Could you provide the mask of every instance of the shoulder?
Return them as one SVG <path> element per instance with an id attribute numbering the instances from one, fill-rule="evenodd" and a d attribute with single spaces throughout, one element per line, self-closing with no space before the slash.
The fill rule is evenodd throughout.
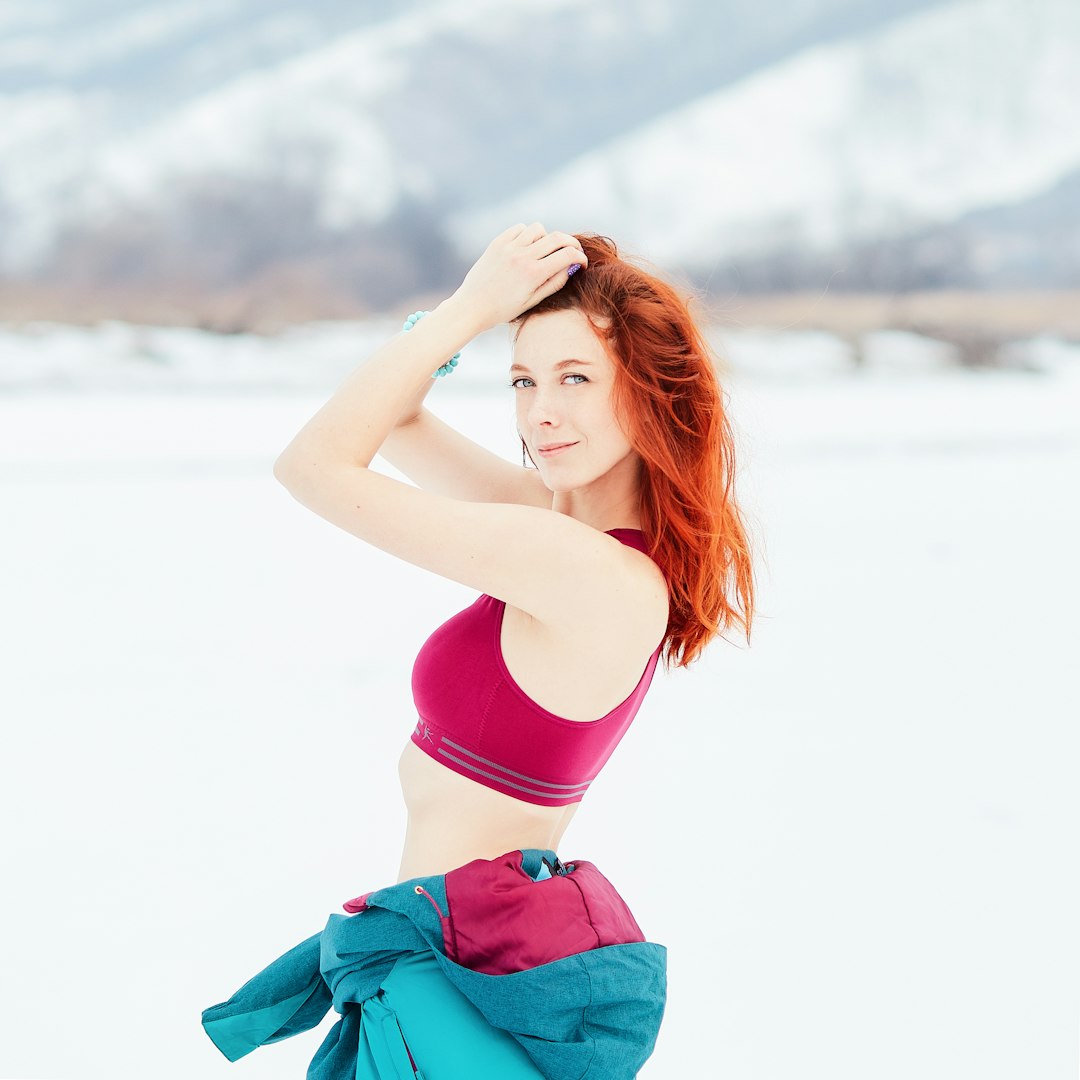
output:
<path id="1" fill-rule="evenodd" d="M 614 604 L 615 614 L 621 614 L 628 630 L 643 637 L 654 648 L 662 641 L 667 629 L 670 609 L 670 596 L 667 583 L 660 568 L 648 554 L 611 536 L 607 537 L 621 549 L 620 561 L 622 565 L 620 588 L 616 589 Z"/>
<path id="2" fill-rule="evenodd" d="M 648 554 L 610 534 L 598 533 L 612 553 L 613 576 L 609 594 L 612 600 L 603 617 L 609 625 L 614 621 L 658 643 L 663 639 L 669 621 L 670 597 L 667 583 L 658 565 Z M 552 494 L 536 470 L 524 470 L 518 501 L 521 505 L 550 510 Z"/>

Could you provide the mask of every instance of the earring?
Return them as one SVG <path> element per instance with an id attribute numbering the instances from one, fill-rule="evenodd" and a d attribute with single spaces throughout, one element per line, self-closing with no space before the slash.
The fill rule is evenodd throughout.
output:
<path id="1" fill-rule="evenodd" d="M 535 469 L 538 468 L 529 456 L 530 465 L 526 465 L 526 458 L 527 448 L 524 439 L 520 436 L 520 432 L 518 430 L 518 434 L 522 449 L 522 464 L 523 468 L 531 467 Z"/>

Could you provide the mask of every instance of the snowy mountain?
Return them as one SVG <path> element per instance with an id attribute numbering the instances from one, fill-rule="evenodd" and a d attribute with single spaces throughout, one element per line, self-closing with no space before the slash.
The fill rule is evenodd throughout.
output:
<path id="1" fill-rule="evenodd" d="M 183 5 L 64 1 L 40 8 L 0 6 L 0 270 L 10 278 L 80 284 L 220 290 L 262 277 L 391 303 L 407 290 L 444 285 L 502 227 L 521 218 L 568 229 L 604 231 L 650 256 L 710 276 L 730 265 L 766 286 L 827 278 L 842 260 L 853 285 L 874 275 L 875 251 L 886 238 L 910 277 L 932 282 L 946 264 L 994 279 L 1019 273 L 1074 284 L 1080 259 L 1016 258 L 1015 232 L 1027 202 L 1077 220 L 1072 174 L 1080 175 L 1080 9 L 1073 0 L 783 0 L 763 13 L 735 3 L 703 0 L 528 4 L 521 0 L 422 0 L 386 6 L 323 0 L 303 6 L 256 0 Z"/>
<path id="2" fill-rule="evenodd" d="M 503 202 L 452 218 L 454 234 L 464 246 L 498 230 L 499 223 L 525 217 L 569 223 L 571 231 L 589 227 L 625 239 L 653 258 L 709 270 L 720 260 L 772 253 L 850 252 L 866 244 L 931 236 L 955 221 L 984 226 L 983 265 L 988 270 L 1008 257 L 990 238 L 1021 203 L 1042 200 L 1069 178 L 1080 179 L 1080 6 L 1073 0 L 1042 0 L 1022 5 L 1003 0 L 958 0 L 842 41 L 811 47 L 595 148 Z M 1072 271 L 1080 271 L 1080 249 L 1074 249 Z M 1074 198 L 1062 210 L 1080 208 Z"/>

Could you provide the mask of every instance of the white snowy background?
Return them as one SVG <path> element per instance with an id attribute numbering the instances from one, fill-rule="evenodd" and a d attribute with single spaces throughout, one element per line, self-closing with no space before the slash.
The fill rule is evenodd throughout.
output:
<path id="1" fill-rule="evenodd" d="M 1076 610 L 1080 599 L 1080 354 L 1049 337 L 1016 347 L 1012 371 L 960 371 L 940 349 L 912 336 L 873 334 L 860 372 L 828 335 L 715 334 L 741 444 L 739 491 L 760 550 L 760 614 L 750 648 L 717 641 L 694 670 L 658 675 L 638 718 L 567 831 L 560 856 L 593 860 L 627 897 L 648 938 L 669 946 L 668 1012 L 644 1077 L 1072 1080 L 1077 1063 L 1080 908 Z M 319 930 L 345 899 L 395 880 L 406 815 L 393 766 L 414 722 L 408 673 L 426 634 L 475 595 L 364 545 L 301 508 L 271 476 L 272 460 L 354 363 L 392 328 L 378 323 L 304 328 L 275 341 L 124 327 L 6 333 L 2 355 L 52 372 L 51 385 L 10 382 L 0 400 L 3 722 L 4 917 L 0 922 L 0 1076 L 37 1078 L 300 1077 L 331 1022 L 230 1065 L 203 1035 L 198 1016 L 298 941 Z M 431 408 L 509 460 L 519 460 L 504 377 L 507 339 L 496 329 L 469 346 L 460 369 L 430 394 Z"/>
<path id="2" fill-rule="evenodd" d="M 669 1004 L 644 1080 L 703 1075 L 727 1080 L 1076 1080 L 1080 1050 L 1080 346 L 1049 333 L 1013 341 L 996 370 L 964 369 L 947 345 L 879 330 L 863 338 L 864 365 L 829 333 L 711 329 L 740 442 L 737 486 L 758 550 L 758 611 L 751 647 L 717 640 L 696 667 L 666 675 L 660 668 L 639 717 L 588 795 L 558 853 L 595 862 L 623 893 L 648 937 L 669 947 Z M 409 691 L 411 664 L 425 637 L 476 595 L 366 546 L 301 508 L 272 477 L 272 461 L 351 369 L 399 327 L 405 312 L 359 322 L 301 324 L 275 337 L 107 322 L 0 324 L 0 1076 L 3 1080 L 298 1079 L 333 1021 L 230 1065 L 202 1032 L 200 1015 L 362 893 L 396 878 L 406 818 L 394 764 L 416 720 Z M 439 227 L 473 259 L 497 226 L 538 219 L 550 228 L 604 232 L 664 267 L 723 268 L 735 256 L 847 249 L 925 231 L 987 227 L 972 257 L 990 274 L 1076 272 L 1080 11 L 1073 0 L 796 0 L 761 13 L 696 0 L 681 4 L 0 1 L 0 273 L 64 271 L 64 238 L 83 229 L 162 238 L 189 258 L 216 222 L 192 240 L 177 209 L 202 183 L 240 194 L 265 181 L 310 195 L 315 221 L 329 233 L 387 221 L 406 198 L 439 208 Z M 428 398 L 434 411 L 508 460 L 521 461 L 505 374 L 506 337 L 483 335 Z M 948 266 L 951 234 L 928 232 L 930 267 Z M 566 47 L 577 40 L 592 59 L 583 66 Z"/>

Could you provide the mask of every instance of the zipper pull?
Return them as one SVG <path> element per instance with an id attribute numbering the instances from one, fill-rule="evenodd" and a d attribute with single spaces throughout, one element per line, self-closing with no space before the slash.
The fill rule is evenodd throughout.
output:
<path id="1" fill-rule="evenodd" d="M 418 894 L 422 894 L 428 898 L 441 920 L 445 919 L 437 902 L 427 890 L 421 886 L 418 885 L 414 887 L 414 892 Z"/>

